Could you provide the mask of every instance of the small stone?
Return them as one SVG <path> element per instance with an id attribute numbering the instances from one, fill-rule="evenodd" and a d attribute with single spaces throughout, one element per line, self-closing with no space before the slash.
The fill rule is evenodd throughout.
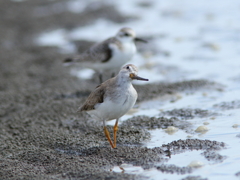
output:
<path id="1" fill-rule="evenodd" d="M 207 122 L 202 123 L 205 125 L 209 125 L 211 123 Z"/>
<path id="2" fill-rule="evenodd" d="M 190 167 L 195 168 L 199 168 L 205 165 L 203 164 L 205 163 L 203 163 L 199 161 L 193 161 L 187 166 Z"/>
<path id="3" fill-rule="evenodd" d="M 208 131 L 208 128 L 205 126 L 200 126 L 194 131 L 200 133 Z"/>
<path id="4" fill-rule="evenodd" d="M 173 126 L 170 126 L 166 129 L 164 130 L 167 132 L 178 131 L 178 128 L 177 128 Z"/>
<path id="5" fill-rule="evenodd" d="M 173 126 L 169 126 L 166 130 L 165 128 L 165 132 L 171 135 L 172 134 L 174 134 L 177 130 L 178 132 L 178 128 L 177 128 Z"/>
<path id="6" fill-rule="evenodd" d="M 235 124 L 231 126 L 234 128 L 238 128 L 239 126 L 239 124 Z"/>
<path id="7" fill-rule="evenodd" d="M 220 50 L 220 46 L 218 44 L 212 43 L 206 43 L 202 45 L 204 46 L 203 47 L 209 48 L 210 49 L 214 51 L 219 51 Z"/>

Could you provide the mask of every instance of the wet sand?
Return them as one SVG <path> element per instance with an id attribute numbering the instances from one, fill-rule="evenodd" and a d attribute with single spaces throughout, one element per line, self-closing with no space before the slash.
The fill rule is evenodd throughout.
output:
<path id="1" fill-rule="evenodd" d="M 189 110 L 177 109 L 171 112 L 163 112 L 163 117 L 159 118 L 143 116 L 134 117 L 122 123 L 119 128 L 117 149 L 111 149 L 104 136 L 101 122 L 88 121 L 89 117 L 86 113 L 76 114 L 77 109 L 96 85 L 96 80 L 81 80 L 70 75 L 69 69 L 62 66 L 62 60 L 69 55 L 60 53 L 56 47 L 42 47 L 36 46 L 33 40 L 38 33 L 56 28 L 71 28 L 91 23 L 95 18 L 99 17 L 120 23 L 136 17 L 125 17 L 117 13 L 113 7 L 102 4 L 96 9 L 89 9 L 79 14 L 66 11 L 55 12 L 53 6 L 56 1 L 44 2 L 40 1 L 18 3 L 9 1 L 0 3 L 1 14 L 0 19 L 1 46 L 0 51 L 1 56 L 0 75 L 0 122 L 1 126 L 0 133 L 0 179 L 142 179 L 147 177 L 131 174 L 111 172 L 112 167 L 126 163 L 140 166 L 144 169 L 155 168 L 162 172 L 181 174 L 188 174 L 194 170 L 190 167 L 179 167 L 175 165 L 156 165 L 156 163 L 168 161 L 172 154 L 182 153 L 193 150 L 203 150 L 204 157 L 210 161 L 221 161 L 224 157 L 218 154 L 219 150 L 225 147 L 225 143 L 207 140 L 190 139 L 176 141 L 153 148 L 144 147 L 143 142 L 151 138 L 148 130 L 173 126 L 188 131 L 191 124 L 186 119 L 202 116 L 205 117 L 212 113 L 201 110 Z M 138 103 L 147 100 L 153 99 L 157 96 L 161 96 L 181 92 L 196 92 L 202 89 L 207 90 L 220 88 L 217 83 L 198 79 L 174 83 L 160 83 L 152 85 L 135 86 L 139 94 Z M 232 106 L 226 104 L 215 105 L 220 109 Z M 165 114 L 170 114 L 172 118 L 164 118 Z M 203 179 L 197 176 L 193 177 L 187 179 Z M 49 14 L 42 13 L 47 9 Z M 110 133 L 112 128 L 109 125 Z"/>

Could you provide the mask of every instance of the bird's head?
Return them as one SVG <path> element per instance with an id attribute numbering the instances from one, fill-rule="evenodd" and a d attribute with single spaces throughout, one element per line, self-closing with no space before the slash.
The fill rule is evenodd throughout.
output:
<path id="1" fill-rule="evenodd" d="M 129 78 L 129 80 L 137 80 L 148 81 L 148 79 L 143 78 L 139 76 L 138 75 L 138 70 L 136 66 L 132 64 L 128 64 L 124 66 L 123 66 L 120 72 L 122 75 Z"/>
<path id="2" fill-rule="evenodd" d="M 119 30 L 116 36 L 120 41 L 132 41 L 130 42 L 135 41 L 133 42 L 137 41 L 140 41 L 145 43 L 148 42 L 140 38 L 136 37 L 136 33 L 130 28 L 123 28 Z"/>

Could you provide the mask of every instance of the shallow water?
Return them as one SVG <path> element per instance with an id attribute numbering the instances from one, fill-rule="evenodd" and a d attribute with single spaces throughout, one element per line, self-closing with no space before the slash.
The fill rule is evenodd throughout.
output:
<path id="1" fill-rule="evenodd" d="M 203 162 L 203 166 L 193 171 L 190 175 L 199 175 L 204 178 L 215 179 L 238 179 L 235 175 L 239 170 L 240 156 L 240 138 L 236 135 L 240 133 L 240 113 L 239 108 L 223 109 L 219 108 L 213 105 L 225 102 L 240 101 L 240 63 L 239 56 L 240 48 L 239 44 L 240 18 L 240 2 L 236 0 L 222 1 L 217 0 L 209 1 L 205 0 L 201 1 L 195 1 L 189 0 L 179 1 L 175 0 L 163 1 L 154 0 L 148 1 L 141 1 L 137 0 L 131 1 L 124 0 L 111 2 L 106 0 L 106 3 L 113 4 L 121 13 L 126 15 L 137 16 L 137 19 L 123 24 L 119 24 L 100 19 L 91 25 L 77 28 L 67 32 L 60 29 L 50 33 L 42 34 L 36 41 L 42 45 L 58 45 L 63 52 L 71 53 L 75 51 L 74 46 L 71 45 L 71 40 L 81 39 L 99 41 L 115 34 L 118 29 L 124 26 L 133 27 L 139 36 L 148 37 L 154 37 L 149 42 L 150 49 L 142 54 L 137 54 L 131 62 L 139 67 L 139 75 L 150 79 L 149 85 L 154 82 L 175 82 L 184 80 L 205 79 L 221 84 L 222 88 L 218 90 L 204 90 L 192 93 L 181 93 L 170 96 L 160 97 L 154 100 L 140 103 L 138 109 L 135 113 L 130 113 L 122 117 L 122 121 L 136 115 L 161 116 L 161 111 L 165 111 L 182 108 L 186 108 L 208 110 L 216 114 L 209 117 L 200 118 L 196 118 L 188 120 L 192 125 L 192 134 L 188 133 L 180 129 L 173 133 L 168 133 L 162 129 L 151 130 L 152 139 L 144 144 L 151 148 L 172 142 L 174 140 L 192 138 L 215 140 L 220 142 L 224 142 L 228 145 L 226 149 L 220 151 L 219 153 L 227 158 L 222 162 L 218 162 L 208 161 L 201 155 L 202 151 L 194 151 L 173 155 L 166 164 L 174 164 L 178 166 L 187 166 L 193 161 Z M 125 168 L 125 173 L 143 174 L 151 179 L 180 179 L 188 175 L 165 174 L 155 169 L 144 170 L 139 167 L 135 168 L 127 164 Z M 73 72 L 71 73 L 80 77 L 84 73 L 84 79 L 90 78 L 93 74 L 91 70 L 83 70 L 80 72 Z M 195 130 L 202 125 L 207 126 L 208 131 L 201 133 L 196 133 Z M 69 6 L 71 11 L 76 11 L 76 7 L 71 4 L 76 3 L 77 5 L 78 1 L 73 1 Z M 121 172 L 121 170 L 114 166 L 113 171 L 117 172 Z M 169 56 L 164 56 L 163 51 L 169 52 Z M 157 49 L 157 53 L 151 53 Z M 140 4 L 145 2 L 145 6 Z M 114 124 L 114 122 L 109 122 L 109 124 Z M 145 82 L 136 82 L 142 84 Z"/>

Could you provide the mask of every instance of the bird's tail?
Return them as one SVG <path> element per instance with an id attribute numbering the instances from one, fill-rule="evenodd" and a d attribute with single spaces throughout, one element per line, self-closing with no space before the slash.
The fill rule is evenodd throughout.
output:
<path id="1" fill-rule="evenodd" d="M 64 67 L 65 66 L 68 66 L 76 63 L 77 61 L 77 59 L 75 58 L 66 58 L 63 62 Z"/>

